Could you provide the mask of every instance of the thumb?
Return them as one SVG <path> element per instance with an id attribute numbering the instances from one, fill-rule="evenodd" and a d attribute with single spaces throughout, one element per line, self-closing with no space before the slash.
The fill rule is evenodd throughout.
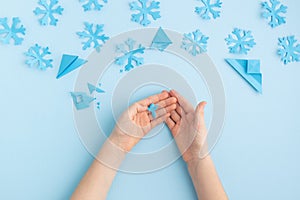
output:
<path id="1" fill-rule="evenodd" d="M 206 106 L 207 102 L 203 101 L 204 102 L 200 102 L 197 106 L 195 112 L 195 117 L 196 125 L 198 129 L 198 130 L 202 130 L 200 129 L 205 128 L 204 110 L 205 106 Z"/>

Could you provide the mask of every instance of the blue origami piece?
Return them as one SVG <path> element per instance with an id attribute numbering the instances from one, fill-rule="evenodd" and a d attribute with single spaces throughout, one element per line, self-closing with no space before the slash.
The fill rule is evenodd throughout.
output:
<path id="1" fill-rule="evenodd" d="M 104 93 L 105 91 L 89 83 L 87 83 L 90 94 L 91 94 L 95 91 L 99 93 Z"/>
<path id="2" fill-rule="evenodd" d="M 260 62 L 259 60 L 255 60 L 237 59 L 225 59 L 227 63 L 241 75 L 257 92 L 262 93 L 262 75 L 260 72 Z"/>
<path id="3" fill-rule="evenodd" d="M 93 7 L 93 10 L 100 11 L 102 9 L 103 5 L 98 2 L 98 0 L 78 0 L 81 2 L 87 2 L 81 6 L 84 8 L 84 11 L 91 11 Z M 109 2 L 107 0 L 103 0 L 104 4 L 105 3 Z"/>
<path id="4" fill-rule="evenodd" d="M 54 60 L 50 59 L 47 59 L 44 57 L 51 54 L 51 52 L 49 52 L 49 48 L 47 47 L 43 48 L 37 44 L 33 45 L 35 46 L 30 47 L 26 53 L 24 54 L 29 58 L 26 60 L 26 64 L 31 67 L 36 67 L 41 70 L 46 70 L 47 68 L 51 68 L 53 67 L 52 62 Z"/>
<path id="5" fill-rule="evenodd" d="M 285 17 L 280 14 L 285 14 L 287 11 L 287 6 L 282 5 L 279 0 L 269 0 L 271 5 L 268 4 L 268 2 L 263 2 L 261 3 L 262 7 L 264 10 L 262 13 L 262 17 L 266 19 L 270 18 L 270 22 L 268 24 L 273 28 L 282 24 L 286 23 L 285 18 Z"/>
<path id="6" fill-rule="evenodd" d="M 21 20 L 17 17 L 15 17 L 12 19 L 12 23 L 11 28 L 8 24 L 8 19 L 6 18 L 0 18 L 0 26 L 4 27 L 2 28 L 4 29 L 0 29 L 0 42 L 4 44 L 9 44 L 11 39 L 14 40 L 14 45 L 19 45 L 23 42 L 23 38 L 19 37 L 20 33 L 21 35 L 25 35 L 25 30 L 26 30 L 23 25 L 19 25 L 20 21 Z"/>
<path id="7" fill-rule="evenodd" d="M 197 30 L 191 33 L 185 34 L 184 35 L 182 44 L 181 48 L 185 49 L 187 52 L 188 50 L 191 55 L 195 56 L 199 54 L 207 51 L 207 42 L 209 38 L 210 37 L 204 36 L 198 28 Z"/>
<path id="8" fill-rule="evenodd" d="M 152 42 L 151 47 L 154 48 L 159 49 L 157 50 L 164 51 L 171 43 L 172 45 L 172 42 L 162 28 L 160 27 L 157 32 Z"/>
<path id="9" fill-rule="evenodd" d="M 130 15 L 132 16 L 131 20 L 134 22 L 140 23 L 141 25 L 146 26 L 150 24 L 152 22 L 148 19 L 148 15 L 150 15 L 151 16 L 153 20 L 155 20 L 161 17 L 160 15 L 160 11 L 152 11 L 152 10 L 161 8 L 160 7 L 160 2 L 155 1 L 151 1 L 149 6 L 148 3 L 149 0 L 139 0 L 137 1 L 132 2 L 128 5 L 130 5 L 130 9 L 133 11 L 138 11 L 139 13 Z"/>
<path id="10" fill-rule="evenodd" d="M 93 29 L 94 25 L 87 22 L 84 23 L 85 27 L 84 29 L 85 31 L 75 33 L 82 39 L 88 39 L 87 41 L 83 42 L 82 41 L 83 46 L 82 49 L 85 50 L 90 47 L 91 47 L 92 42 L 94 44 L 94 48 L 95 48 L 97 52 L 100 52 L 102 45 L 110 38 L 104 34 L 100 35 L 103 31 L 104 24 L 96 24 L 95 29 L 94 28 Z M 101 45 L 98 40 L 99 40 L 103 43 Z"/>
<path id="11" fill-rule="evenodd" d="M 89 107 L 91 102 L 93 102 L 96 98 L 91 97 L 86 94 L 87 93 L 81 92 L 71 92 L 71 97 L 72 95 L 73 102 L 77 110 L 81 110 Z"/>
<path id="12" fill-rule="evenodd" d="M 227 38 L 225 40 L 227 43 L 227 45 L 235 44 L 233 46 L 229 46 L 229 52 L 235 54 L 247 54 L 248 51 L 256 44 L 251 33 L 251 31 L 242 30 L 237 28 L 234 28 L 234 30 L 232 32 L 233 35 L 229 34 Z"/>
<path id="13" fill-rule="evenodd" d="M 215 3 L 211 3 L 210 0 L 197 0 L 200 1 L 205 5 L 201 7 L 195 7 L 195 12 L 203 19 L 207 20 L 211 19 L 210 15 L 210 13 L 215 20 L 218 17 L 220 17 L 220 11 L 214 10 L 216 8 L 221 8 L 222 2 L 220 0 L 216 0 L 216 2 Z"/>
<path id="14" fill-rule="evenodd" d="M 295 36 L 286 36 L 288 37 L 283 37 L 278 39 L 278 42 L 279 48 L 277 52 L 277 54 L 281 57 L 281 61 L 285 64 L 287 64 L 291 62 L 299 62 L 300 60 L 300 44 L 296 44 L 297 40 L 296 41 Z"/>
<path id="15" fill-rule="evenodd" d="M 42 18 L 39 19 L 39 23 L 44 26 L 49 24 L 49 20 L 50 21 L 50 25 L 56 26 L 58 19 L 55 18 L 54 15 L 62 15 L 62 13 L 64 9 L 60 6 L 54 7 L 58 2 L 58 0 L 48 0 L 50 1 L 49 4 L 47 0 L 39 0 L 38 3 L 42 8 L 38 7 L 33 11 L 35 15 L 43 15 Z"/>
<path id="16" fill-rule="evenodd" d="M 81 59 L 77 56 L 71 55 L 63 54 L 59 69 L 58 73 L 56 78 L 58 79 L 67 74 L 80 67 L 88 61 Z"/>
<path id="17" fill-rule="evenodd" d="M 124 54 L 122 55 L 124 56 L 117 57 L 115 60 L 115 64 L 122 66 L 123 65 L 127 62 L 127 63 L 124 68 L 125 71 L 129 71 L 134 68 L 133 62 L 135 62 L 136 66 L 139 66 L 143 64 L 144 62 L 144 58 L 140 57 L 137 57 L 136 53 L 137 54 L 143 54 L 145 50 L 145 46 L 144 48 L 141 44 L 136 48 L 134 48 L 135 44 L 135 41 L 129 38 L 126 42 L 125 40 L 125 44 L 120 44 L 116 46 L 116 52 Z M 123 72 L 123 70 L 120 70 L 120 72 Z M 125 48 L 125 46 L 126 44 L 127 48 Z"/>
<path id="18" fill-rule="evenodd" d="M 152 118 L 155 119 L 156 117 L 156 111 L 158 108 L 158 106 L 152 103 L 152 104 L 149 105 L 148 110 L 152 115 Z"/>

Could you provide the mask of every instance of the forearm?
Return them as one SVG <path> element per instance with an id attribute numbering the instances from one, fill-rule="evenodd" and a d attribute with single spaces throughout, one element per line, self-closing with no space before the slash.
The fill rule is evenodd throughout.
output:
<path id="1" fill-rule="evenodd" d="M 210 157 L 211 156 L 208 156 L 202 159 L 194 159 L 190 161 L 187 163 L 189 172 L 193 182 L 199 200 L 228 200 L 227 196 L 224 190 L 220 180 L 218 176 L 213 163 Z"/>

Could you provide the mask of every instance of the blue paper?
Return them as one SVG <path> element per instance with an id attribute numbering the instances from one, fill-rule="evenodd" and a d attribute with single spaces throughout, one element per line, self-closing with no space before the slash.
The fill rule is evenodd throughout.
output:
<path id="1" fill-rule="evenodd" d="M 291 62 L 299 62 L 300 60 L 300 44 L 298 43 L 297 42 L 294 35 L 290 36 L 288 36 L 280 38 L 278 38 L 278 42 L 279 48 L 276 53 L 280 56 L 281 60 L 285 65 Z"/>
<path id="2" fill-rule="evenodd" d="M 235 54 L 247 54 L 250 49 L 254 47 L 256 44 L 252 35 L 251 31 L 239 29 L 240 28 L 234 28 L 231 35 L 230 33 L 227 38 L 225 38 L 226 43 L 227 41 L 227 45 L 232 45 L 227 48 L 229 48 L 229 52 Z"/>
<path id="3" fill-rule="evenodd" d="M 257 92 L 262 93 L 262 75 L 260 72 L 260 62 L 259 60 L 255 60 L 237 59 L 225 59 L 228 64 L 232 67 L 249 83 Z"/>
<path id="4" fill-rule="evenodd" d="M 207 20 L 211 19 L 210 14 L 215 19 L 219 17 L 220 17 L 220 11 L 214 9 L 217 8 L 221 8 L 222 2 L 220 0 L 216 0 L 216 2 L 215 3 L 211 3 L 210 0 L 201 0 L 201 1 L 203 5 L 203 6 L 195 8 L 195 12 L 203 19 Z"/>
<path id="5" fill-rule="evenodd" d="M 163 30 L 161 27 L 160 27 L 157 32 L 152 42 L 151 46 L 152 48 L 156 48 L 161 51 L 164 51 L 171 43 L 172 45 L 172 42 L 167 35 Z"/>
<path id="6" fill-rule="evenodd" d="M 14 45 L 18 45 L 22 44 L 23 40 L 24 40 L 21 36 L 21 35 L 25 35 L 25 31 L 26 31 L 25 27 L 21 24 L 19 23 L 21 22 L 19 18 L 17 17 L 13 17 L 12 19 L 12 23 L 13 24 L 9 25 L 8 20 L 8 18 L 4 17 L 6 18 L 0 18 L 0 27 L 4 27 L 2 28 L 0 28 L 0 42 L 4 44 L 9 44 L 11 39 L 12 40 L 14 41 Z"/>
<path id="7" fill-rule="evenodd" d="M 51 53 L 48 47 L 42 47 L 37 44 L 35 44 L 35 45 L 29 48 L 27 52 L 25 52 L 25 54 L 27 57 L 26 61 L 25 63 L 30 67 L 36 67 L 41 70 L 45 70 L 48 68 L 52 68 L 53 66 L 52 64 L 53 60 L 51 59 L 47 59 L 48 55 L 52 54 Z"/>
<path id="8" fill-rule="evenodd" d="M 77 56 L 71 55 L 63 54 L 61 62 L 58 73 L 56 78 L 58 79 L 63 76 L 78 68 L 87 62 L 86 60 L 81 59 Z"/>
<path id="9" fill-rule="evenodd" d="M 42 19 L 41 17 L 39 20 L 40 25 L 44 26 L 49 24 L 55 26 L 56 26 L 58 19 L 56 19 L 54 15 L 62 15 L 62 13 L 64 9 L 60 6 L 56 6 L 57 3 L 58 5 L 58 0 L 50 0 L 49 4 L 46 0 L 39 0 L 38 3 L 41 6 L 39 7 L 38 7 L 33 11 L 35 15 L 42 15 Z"/>
<path id="10" fill-rule="evenodd" d="M 206 36 L 198 29 L 191 33 L 185 33 L 183 39 L 181 47 L 182 48 L 189 52 L 191 55 L 195 56 L 199 54 L 203 53 L 207 51 L 207 45 L 209 37 Z"/>
<path id="11" fill-rule="evenodd" d="M 286 23 L 285 16 L 282 16 L 283 13 L 284 15 L 287 11 L 287 6 L 284 5 L 279 2 L 281 1 L 275 0 L 269 0 L 270 4 L 270 6 L 266 1 L 261 3 L 262 9 L 263 7 L 262 17 L 266 19 L 270 19 L 269 25 L 273 28 L 282 24 L 284 24 Z"/>
<path id="12" fill-rule="evenodd" d="M 89 107 L 91 102 L 92 102 L 97 98 L 94 98 L 90 96 L 89 97 L 86 93 L 82 92 L 71 92 L 71 97 L 72 95 L 73 102 L 77 110 L 79 110 L 84 109 Z"/>
<path id="13" fill-rule="evenodd" d="M 157 118 L 156 117 L 156 111 L 158 108 L 158 106 L 154 104 L 150 104 L 148 108 L 148 110 L 152 115 L 153 119 Z"/>
<path id="14" fill-rule="evenodd" d="M 90 91 L 90 95 L 91 94 L 95 91 L 99 93 L 104 93 L 105 91 L 89 83 L 87 83 L 89 91 Z"/>

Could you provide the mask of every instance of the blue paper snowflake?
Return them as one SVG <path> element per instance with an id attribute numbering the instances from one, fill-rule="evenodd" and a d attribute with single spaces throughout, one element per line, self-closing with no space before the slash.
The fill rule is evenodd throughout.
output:
<path id="1" fill-rule="evenodd" d="M 91 11 L 93 7 L 93 11 L 94 10 L 100 11 L 102 9 L 103 5 L 98 2 L 98 0 L 78 0 L 81 2 L 87 2 L 81 6 L 84 8 L 84 11 Z M 109 2 L 107 0 L 103 0 L 104 4 L 105 3 Z"/>
<path id="2" fill-rule="evenodd" d="M 288 37 L 283 37 L 278 39 L 278 42 L 279 48 L 277 52 L 277 53 L 281 58 L 281 62 L 282 60 L 284 64 L 288 64 L 290 62 L 295 62 L 293 61 L 299 62 L 300 60 L 300 44 L 296 44 L 297 40 L 296 41 L 295 36 L 286 36 Z"/>
<path id="3" fill-rule="evenodd" d="M 8 19 L 6 18 L 0 18 L 0 26 L 4 27 L 2 28 L 4 29 L 0 29 L 0 39 L 1 43 L 5 44 L 9 44 L 11 39 L 14 40 L 14 44 L 16 45 L 20 45 L 24 39 L 18 36 L 21 34 L 21 35 L 25 35 L 25 30 L 26 30 L 23 25 L 19 25 L 20 21 L 21 20 L 17 17 L 15 17 L 12 19 L 12 23 L 11 28 L 8 24 Z"/>
<path id="4" fill-rule="evenodd" d="M 242 30 L 237 28 L 234 28 L 231 35 L 230 33 L 227 38 L 225 40 L 227 43 L 227 45 L 235 44 L 233 46 L 229 46 L 229 52 L 235 54 L 247 54 L 250 49 L 251 48 L 256 44 L 251 33 L 251 31 Z"/>
<path id="5" fill-rule="evenodd" d="M 205 5 L 201 7 L 195 7 L 195 12 L 200 15 L 201 18 L 207 20 L 209 20 L 211 18 L 210 15 L 211 14 L 214 19 L 217 19 L 215 18 L 220 17 L 220 11 L 214 10 L 214 8 L 221 8 L 222 2 L 220 0 L 216 0 L 216 2 L 212 4 L 211 4 L 210 0 L 202 0 L 200 1 Z"/>
<path id="6" fill-rule="evenodd" d="M 133 40 L 129 38 L 126 42 L 125 40 L 125 44 L 121 44 L 117 45 L 116 50 L 116 52 L 121 53 L 124 55 L 119 57 L 118 56 L 115 60 L 115 63 L 118 65 L 124 65 L 127 61 L 127 63 L 124 68 L 125 71 L 129 71 L 134 68 L 133 62 L 135 62 L 136 66 L 139 66 L 143 64 L 144 62 L 144 58 L 140 57 L 137 57 L 136 54 L 143 54 L 145 50 L 145 46 L 144 48 L 140 43 L 137 48 L 134 48 L 136 42 Z M 119 71 L 123 73 L 123 69 Z"/>
<path id="7" fill-rule="evenodd" d="M 42 18 L 39 19 L 40 24 L 44 26 L 48 24 L 50 20 L 50 25 L 56 26 L 58 19 L 55 18 L 54 15 L 62 15 L 62 13 L 64 9 L 60 6 L 57 6 L 55 9 L 54 7 L 58 2 L 58 0 L 50 0 L 49 4 L 47 0 L 39 0 L 38 4 L 43 8 L 38 7 L 33 11 L 35 15 L 43 15 Z"/>
<path id="8" fill-rule="evenodd" d="M 139 13 L 130 15 L 132 18 L 131 19 L 132 21 L 137 22 L 144 26 L 146 26 L 150 24 L 151 23 L 149 19 L 148 20 L 148 15 L 150 15 L 151 16 L 153 20 L 155 20 L 161 17 L 160 15 L 160 11 L 152 11 L 152 10 L 161 8 L 160 7 L 159 5 L 160 3 L 161 2 L 151 1 L 149 6 L 148 3 L 149 0 L 138 0 L 138 2 L 136 1 L 130 3 L 130 9 L 133 11 L 137 10 Z"/>
<path id="9" fill-rule="evenodd" d="M 54 60 L 50 59 L 47 59 L 44 57 L 51 54 L 51 52 L 49 52 L 49 48 L 47 47 L 43 48 L 37 44 L 33 45 L 35 46 L 30 47 L 26 53 L 24 54 L 29 58 L 26 60 L 26 64 L 31 67 L 36 67 L 41 70 L 45 70 L 50 67 L 51 68 L 53 67 L 52 62 Z"/>
<path id="10" fill-rule="evenodd" d="M 197 30 L 191 33 L 185 34 L 184 35 L 181 47 L 182 48 L 189 52 L 191 55 L 195 56 L 199 54 L 207 51 L 207 42 L 209 38 L 210 37 L 204 36 L 198 28 Z"/>
<path id="11" fill-rule="evenodd" d="M 263 2 L 261 3 L 262 7 L 264 10 L 262 13 L 262 17 L 266 19 L 270 18 L 270 20 L 269 25 L 273 28 L 282 24 L 286 23 L 285 18 L 286 17 L 279 15 L 282 14 L 283 14 L 287 12 L 287 6 L 280 4 L 280 1 L 276 0 L 269 0 L 271 4 L 271 6 L 267 3 L 269 2 Z"/>
<path id="12" fill-rule="evenodd" d="M 102 24 L 96 24 L 95 28 L 94 29 L 94 25 L 87 22 L 84 23 L 85 27 L 84 29 L 85 31 L 75 33 L 79 36 L 79 38 L 85 39 L 89 39 L 87 41 L 83 42 L 82 41 L 83 46 L 82 49 L 85 50 L 90 47 L 91 47 L 92 42 L 94 45 L 94 47 L 99 53 L 102 46 L 109 38 L 109 37 L 104 34 L 99 34 L 103 32 L 103 29 L 104 25 Z M 99 40 L 102 41 L 102 44 L 99 43 Z"/>

